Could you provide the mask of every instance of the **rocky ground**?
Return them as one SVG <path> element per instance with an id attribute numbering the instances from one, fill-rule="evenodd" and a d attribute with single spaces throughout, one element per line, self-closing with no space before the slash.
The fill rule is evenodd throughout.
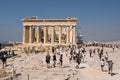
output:
<path id="1" fill-rule="evenodd" d="M 61 52 L 63 53 L 63 58 L 64 64 L 63 62 L 63 67 L 60 67 L 59 64 L 59 55 L 57 55 L 57 65 L 54 69 L 54 67 L 52 67 L 53 62 L 51 58 L 51 67 L 47 69 L 45 61 L 46 52 L 42 53 L 34 54 L 27 55 L 23 53 L 19 53 L 19 55 L 13 58 L 8 59 L 7 63 L 7 67 L 3 70 L 7 73 L 12 73 L 13 71 L 13 66 L 16 71 L 17 77 L 18 80 L 119 80 L 120 78 L 120 50 L 116 49 L 115 48 L 115 52 L 113 53 L 111 48 L 104 48 L 104 52 L 106 52 L 106 50 L 109 54 L 109 59 L 113 60 L 114 64 L 113 71 L 114 75 L 112 76 L 108 74 L 107 70 L 107 63 L 104 69 L 105 71 L 106 72 L 102 72 L 100 66 L 100 61 L 97 53 L 92 55 L 94 56 L 91 59 L 89 56 L 89 52 L 88 52 L 90 48 L 92 49 L 96 48 L 97 49 L 99 47 L 87 47 L 86 50 L 87 50 L 86 55 L 85 62 L 80 64 L 80 68 L 78 69 L 75 68 L 76 63 L 75 65 L 74 61 L 70 63 L 69 62 L 69 56 L 66 56 L 65 52 Z M 0 69 L 0 75 L 5 75 L 3 73 L 2 74 Z M 50 54 L 51 56 L 52 58 L 52 54 Z M 3 77 L 5 76 L 1 76 Z"/>

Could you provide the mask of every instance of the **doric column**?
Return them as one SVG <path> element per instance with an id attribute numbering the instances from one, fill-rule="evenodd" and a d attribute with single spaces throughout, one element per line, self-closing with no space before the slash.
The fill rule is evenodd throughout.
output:
<path id="1" fill-rule="evenodd" d="M 66 43 L 69 44 L 70 42 L 70 27 L 68 25 L 67 30 L 67 38 L 66 41 L 67 39 Z"/>
<path id="2" fill-rule="evenodd" d="M 26 43 L 26 27 L 24 25 L 23 30 L 23 43 Z"/>
<path id="3" fill-rule="evenodd" d="M 48 43 L 47 42 L 47 27 L 45 25 L 44 30 L 44 44 Z"/>
<path id="4" fill-rule="evenodd" d="M 29 43 L 29 26 L 24 26 L 23 29 L 23 43 Z"/>
<path id="5" fill-rule="evenodd" d="M 25 43 L 29 43 L 29 30 L 30 32 L 29 28 L 30 30 L 29 26 L 26 26 L 25 29 Z"/>
<path id="6" fill-rule="evenodd" d="M 40 36 L 39 42 L 41 42 L 42 35 L 41 32 L 41 30 L 42 32 L 41 27 L 39 27 L 39 38 Z"/>
<path id="7" fill-rule="evenodd" d="M 54 28 L 56 27 L 52 26 L 51 29 L 52 29 L 51 34 L 51 44 L 54 44 L 54 39 L 55 35 L 54 37 L 54 31 L 55 29 Z"/>
<path id="8" fill-rule="evenodd" d="M 37 43 L 40 43 L 40 27 L 37 27 L 37 39 L 36 37 Z"/>
<path id="9" fill-rule="evenodd" d="M 76 44 L 76 26 L 73 26 L 73 44 Z"/>
<path id="10" fill-rule="evenodd" d="M 63 43 L 62 42 L 62 26 L 59 26 L 59 44 Z"/>
<path id="11" fill-rule="evenodd" d="M 32 43 L 36 42 L 36 33 L 35 35 L 36 30 L 34 26 L 32 26 L 32 36 L 31 40 L 32 38 Z"/>
<path id="12" fill-rule="evenodd" d="M 32 43 L 33 39 L 32 35 L 33 37 L 32 32 L 33 34 L 32 30 L 33 32 L 33 27 L 31 25 L 29 28 L 29 43 Z"/>
<path id="13" fill-rule="evenodd" d="M 73 43 L 73 29 L 72 31 L 73 27 L 74 26 L 70 26 L 70 43 Z"/>

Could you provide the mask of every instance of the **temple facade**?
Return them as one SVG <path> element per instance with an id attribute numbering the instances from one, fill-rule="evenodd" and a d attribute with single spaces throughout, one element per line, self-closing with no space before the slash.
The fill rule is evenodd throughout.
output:
<path id="1" fill-rule="evenodd" d="M 68 45 L 72 44 L 76 45 L 76 32 L 77 18 L 74 18 L 68 17 L 65 19 L 39 19 L 38 17 L 34 16 L 32 17 L 23 19 L 22 21 L 23 25 L 23 44 L 27 44 L 34 45 L 32 44 L 39 45 L 46 45 L 44 46 L 50 45 L 54 46 L 55 45 Z"/>

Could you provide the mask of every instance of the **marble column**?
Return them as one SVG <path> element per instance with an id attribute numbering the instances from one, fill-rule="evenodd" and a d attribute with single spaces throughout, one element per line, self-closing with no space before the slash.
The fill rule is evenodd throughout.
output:
<path id="1" fill-rule="evenodd" d="M 54 40 L 55 34 L 54 33 L 55 27 L 53 25 L 51 28 L 52 32 L 51 30 L 51 44 L 54 44 Z"/>
<path id="2" fill-rule="evenodd" d="M 25 29 L 25 42 L 28 43 L 29 43 L 29 30 L 30 32 L 29 28 L 30 30 L 29 26 L 26 26 Z"/>
<path id="3" fill-rule="evenodd" d="M 73 44 L 76 44 L 76 26 L 73 26 Z"/>
<path id="4" fill-rule="evenodd" d="M 37 43 L 40 43 L 40 27 L 37 26 L 37 39 L 36 37 Z"/>
<path id="5" fill-rule="evenodd" d="M 70 43 L 74 42 L 73 41 L 73 29 L 72 31 L 73 27 L 71 25 L 70 27 Z"/>
<path id="6" fill-rule="evenodd" d="M 47 42 L 47 27 L 45 25 L 44 30 L 44 44 L 48 43 Z"/>
<path id="7" fill-rule="evenodd" d="M 66 41 L 67 39 L 66 44 L 68 44 L 70 43 L 70 27 L 68 25 L 67 30 L 67 36 L 66 36 L 67 38 Z"/>
<path id="8" fill-rule="evenodd" d="M 33 35 L 31 34 L 33 34 L 32 30 L 33 32 L 33 27 L 31 25 L 29 28 L 29 43 L 32 43 L 33 41 Z"/>
<path id="9" fill-rule="evenodd" d="M 26 27 L 24 25 L 23 30 L 23 43 L 26 43 Z"/>
<path id="10" fill-rule="evenodd" d="M 39 37 L 40 37 L 39 41 L 41 44 L 42 33 L 41 35 L 42 30 L 40 26 L 39 29 Z"/>
<path id="11" fill-rule="evenodd" d="M 59 44 L 63 43 L 62 42 L 62 26 L 59 26 Z"/>
<path id="12" fill-rule="evenodd" d="M 29 43 L 29 26 L 24 26 L 23 29 L 23 43 Z"/>

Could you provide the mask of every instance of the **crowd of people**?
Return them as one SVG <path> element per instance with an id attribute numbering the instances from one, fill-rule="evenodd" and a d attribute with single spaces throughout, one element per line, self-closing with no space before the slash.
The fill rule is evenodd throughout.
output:
<path id="1" fill-rule="evenodd" d="M 106 66 L 108 66 L 108 74 L 111 74 L 112 77 L 113 73 L 112 70 L 113 72 L 113 61 L 108 59 L 110 58 L 109 57 L 108 52 L 104 52 L 104 46 L 102 46 L 100 50 L 100 48 L 97 49 L 97 53 L 99 57 L 100 61 L 101 69 L 101 71 L 105 71 L 104 68 Z M 92 49 L 89 50 L 90 57 L 91 57 L 92 53 L 95 54 L 96 52 L 96 50 L 94 48 L 92 52 Z M 115 46 L 114 48 L 112 47 L 114 53 L 114 50 Z"/>
<path id="2" fill-rule="evenodd" d="M 53 67 L 56 67 L 56 62 L 57 60 L 56 55 L 60 55 L 59 58 L 59 63 L 62 68 L 63 64 L 63 61 L 64 63 L 63 58 L 63 54 L 65 54 L 67 59 L 68 57 L 69 59 L 69 63 L 74 62 L 76 63 L 75 68 L 80 68 L 80 63 L 83 62 L 84 63 L 85 62 L 86 54 L 89 53 L 91 59 L 93 56 L 93 55 L 97 54 L 99 57 L 101 69 L 101 71 L 105 71 L 104 70 L 105 65 L 108 66 L 108 73 L 112 75 L 110 76 L 112 76 L 113 63 L 112 60 L 109 60 L 108 52 L 104 52 L 104 48 L 102 46 L 100 50 L 100 48 L 95 49 L 91 49 L 91 47 L 88 52 L 86 51 L 85 47 L 79 46 L 75 47 L 77 46 L 67 46 L 69 47 L 64 46 L 64 47 L 59 48 L 62 50 L 58 50 L 57 48 L 53 48 L 52 50 L 53 56 L 52 60 L 53 58 Z M 50 66 L 51 57 L 49 51 L 47 55 L 46 54 L 46 59 L 47 67 L 51 67 Z"/>
<path id="3" fill-rule="evenodd" d="M 57 62 L 59 62 L 59 66 L 62 67 L 64 62 L 66 62 L 62 59 L 64 58 L 62 57 L 66 55 L 66 59 L 67 58 L 69 59 L 69 63 L 74 62 L 76 64 L 75 67 L 76 68 L 80 68 L 81 61 L 82 62 L 84 63 L 86 60 L 85 60 L 87 52 L 88 54 L 89 52 L 89 57 L 92 58 L 93 56 L 93 55 L 97 54 L 99 57 L 101 69 L 101 71 L 104 71 L 104 68 L 107 64 L 108 68 L 108 73 L 112 75 L 113 71 L 112 73 L 113 69 L 112 71 L 113 67 L 113 63 L 111 59 L 110 61 L 109 58 L 108 52 L 106 52 L 104 51 L 104 47 L 99 48 L 95 49 L 97 48 L 91 49 L 90 47 L 89 51 L 87 50 L 86 49 L 86 48 L 80 45 L 75 46 L 73 45 L 69 46 L 66 46 L 52 47 L 52 57 L 49 51 L 47 51 L 47 54 L 45 58 L 45 61 L 47 65 L 47 69 L 48 68 L 52 67 L 50 66 L 51 64 L 51 58 L 53 62 L 53 65 L 51 66 L 55 67 L 57 66 Z M 0 53 L 1 57 L 0 58 L 2 62 L 2 68 L 5 68 L 7 61 L 7 55 L 10 54 L 14 55 L 15 54 L 13 50 L 7 50 L 9 51 L 5 51 Z M 34 48 L 33 50 L 32 50 L 35 55 L 36 53 L 35 49 Z M 25 50 L 25 53 L 28 54 L 28 51 Z M 59 58 L 57 57 L 58 55 L 59 57 Z M 113 51 L 114 53 L 114 48 Z"/>

